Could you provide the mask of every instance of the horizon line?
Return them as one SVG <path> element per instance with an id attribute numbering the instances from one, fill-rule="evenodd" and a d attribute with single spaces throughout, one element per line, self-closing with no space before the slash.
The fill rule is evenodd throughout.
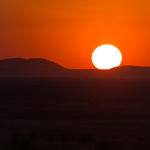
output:
<path id="1" fill-rule="evenodd" d="M 54 61 L 52 61 L 48 59 L 40 57 L 33 57 L 29 58 L 21 57 L 8 57 L 0 59 L 0 61 L 11 60 L 18 60 L 16 59 L 20 60 L 18 59 L 23 60 L 28 60 L 26 61 L 31 60 L 41 60 L 53 63 L 59 65 L 59 66 L 68 70 L 100 70 L 105 71 L 112 70 L 116 68 L 129 67 L 144 68 L 150 68 L 150 66 L 142 66 L 138 65 L 140 66 L 136 65 L 122 65 L 115 67 L 114 67 L 110 69 L 105 69 L 107 70 L 103 69 L 98 69 L 94 67 L 92 68 L 81 68 L 83 69 L 77 68 L 68 68 Z"/>

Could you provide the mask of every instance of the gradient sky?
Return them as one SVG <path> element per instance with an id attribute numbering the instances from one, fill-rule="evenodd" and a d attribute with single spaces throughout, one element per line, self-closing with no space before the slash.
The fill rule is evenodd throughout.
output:
<path id="1" fill-rule="evenodd" d="M 131 65 L 150 66 L 150 0 L 123 0 L 125 1 L 118 0 L 0 0 L 0 58 L 19 57 L 31 58 L 32 57 L 40 57 L 48 59 L 60 64 L 68 68 L 93 68 L 91 57 L 92 51 L 98 46 L 102 44 L 113 44 L 120 49 L 123 55 L 123 61 L 122 65 Z"/>

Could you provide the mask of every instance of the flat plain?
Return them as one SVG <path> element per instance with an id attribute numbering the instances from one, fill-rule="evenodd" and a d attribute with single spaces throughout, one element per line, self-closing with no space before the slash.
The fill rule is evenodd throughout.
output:
<path id="1" fill-rule="evenodd" d="M 3 149 L 62 149 L 100 149 L 104 150 L 115 149 L 150 149 L 150 131 L 150 79 L 134 79 L 100 78 L 98 79 L 90 78 L 17 78 L 0 78 L 0 126 L 1 140 L 0 144 Z"/>

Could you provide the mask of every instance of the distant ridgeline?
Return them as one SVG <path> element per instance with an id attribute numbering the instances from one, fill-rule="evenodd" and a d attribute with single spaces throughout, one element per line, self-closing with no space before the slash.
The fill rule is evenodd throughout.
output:
<path id="1" fill-rule="evenodd" d="M 67 69 L 53 62 L 44 59 L 38 58 L 30 59 L 14 58 L 10 58 L 12 59 L 8 59 L 0 60 L 0 77 L 9 77 L 9 78 L 13 77 L 17 78 L 32 77 L 30 78 L 37 77 L 69 77 L 86 78 L 84 77 L 91 78 L 99 78 L 103 77 L 114 78 L 150 78 L 150 67 L 127 66 L 123 66 L 114 68 L 110 70 L 106 70 L 88 69 Z"/>

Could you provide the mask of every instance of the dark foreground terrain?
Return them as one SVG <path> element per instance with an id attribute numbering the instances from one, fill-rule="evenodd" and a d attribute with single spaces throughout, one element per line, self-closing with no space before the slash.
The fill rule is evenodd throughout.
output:
<path id="1" fill-rule="evenodd" d="M 5 150 L 85 150 L 146 150 L 150 149 L 150 79 L 110 79 L 105 78 L 101 79 L 53 78 L 45 79 L 39 78 L 35 79 L 27 78 L 25 79 L 0 79 L 0 149 Z"/>

